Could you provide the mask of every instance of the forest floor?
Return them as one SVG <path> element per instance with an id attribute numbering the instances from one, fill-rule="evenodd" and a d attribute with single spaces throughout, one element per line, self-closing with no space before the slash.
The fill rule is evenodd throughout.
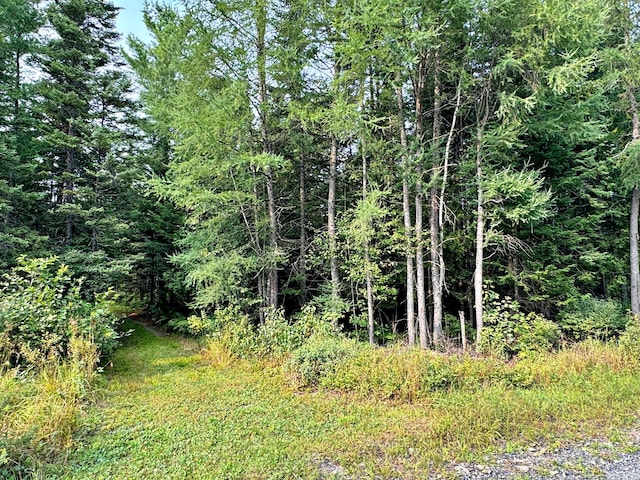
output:
<path id="1" fill-rule="evenodd" d="M 486 390 L 476 393 L 471 404 L 482 418 L 500 418 L 506 424 L 476 429 L 461 412 L 468 407 L 461 396 L 449 394 L 410 404 L 359 398 L 350 395 L 318 391 L 295 391 L 276 367 L 261 367 L 240 361 L 215 366 L 202 353 L 198 342 L 173 335 L 160 336 L 138 323 L 128 322 L 126 327 L 134 329 L 107 369 L 102 399 L 88 410 L 87 426 L 66 463 L 46 478 L 71 479 L 163 480 L 176 479 L 335 479 L 520 478 L 635 478 L 640 465 L 636 447 L 640 442 L 626 436 L 637 415 L 630 403 L 618 409 L 613 398 L 602 398 L 603 407 L 614 414 L 602 420 L 602 412 L 568 415 L 566 420 L 548 419 L 522 430 L 518 414 L 504 413 L 511 392 Z M 620 377 L 620 385 L 613 385 L 614 392 L 638 398 L 640 383 Z M 504 411 L 494 417 L 491 408 Z M 530 392 L 535 403 L 543 401 Z M 605 435 L 593 441 L 597 433 Z"/>

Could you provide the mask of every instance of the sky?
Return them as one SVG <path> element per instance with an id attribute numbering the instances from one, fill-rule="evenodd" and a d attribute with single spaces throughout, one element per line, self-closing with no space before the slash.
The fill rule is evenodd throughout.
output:
<path id="1" fill-rule="evenodd" d="M 115 0 L 114 4 L 121 8 L 116 24 L 118 31 L 123 35 L 123 43 L 126 42 L 126 37 L 130 34 L 134 35 L 146 42 L 150 39 L 143 22 L 142 15 L 142 11 L 144 7 L 144 0 Z"/>

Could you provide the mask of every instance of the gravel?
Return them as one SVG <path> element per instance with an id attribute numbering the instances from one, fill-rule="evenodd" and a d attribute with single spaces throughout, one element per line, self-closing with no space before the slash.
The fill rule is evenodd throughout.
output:
<path id="1" fill-rule="evenodd" d="M 587 441 L 555 449 L 542 446 L 531 447 L 526 450 L 513 453 L 503 453 L 485 457 L 485 463 L 458 463 L 448 465 L 444 471 L 434 476 L 430 476 L 429 480 L 578 480 L 596 479 L 617 480 L 640 480 L 640 429 L 629 432 L 629 440 L 621 443 L 614 443 L 604 438 Z M 350 476 L 338 465 L 325 459 L 319 466 L 320 479 L 330 479 L 353 480 L 361 478 L 372 478 L 368 476 Z"/>
<path id="2" fill-rule="evenodd" d="M 631 432 L 630 441 L 623 444 L 612 443 L 605 439 L 597 439 L 549 451 L 546 447 L 532 447 L 523 452 L 513 453 L 505 453 L 486 458 L 486 464 L 477 463 L 449 465 L 447 474 L 438 475 L 435 479 L 482 480 L 546 480 L 550 479 L 575 480 L 597 479 L 618 480 L 640 480 L 640 432 Z"/>

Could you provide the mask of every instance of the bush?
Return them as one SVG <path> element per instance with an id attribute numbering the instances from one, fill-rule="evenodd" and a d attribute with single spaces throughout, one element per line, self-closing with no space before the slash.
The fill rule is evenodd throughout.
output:
<path id="1" fill-rule="evenodd" d="M 436 390 L 447 389 L 453 385 L 454 377 L 450 359 L 443 355 L 434 352 L 404 347 L 383 348 L 366 346 L 360 348 L 356 354 L 337 365 L 335 369 L 326 376 L 321 383 L 324 387 L 352 391 L 362 395 L 372 395 L 386 399 L 414 400 Z"/>
<path id="2" fill-rule="evenodd" d="M 633 318 L 628 324 L 624 332 L 620 335 L 619 342 L 619 346 L 623 353 L 635 360 L 640 360 L 640 320 Z"/>
<path id="3" fill-rule="evenodd" d="M 280 358 L 303 345 L 307 340 L 313 337 L 328 337 L 334 335 L 333 327 L 330 323 L 317 316 L 313 307 L 306 307 L 290 321 L 284 317 L 284 312 L 280 309 L 271 309 L 266 311 L 264 324 L 254 328 L 246 314 L 242 313 L 238 307 L 230 306 L 217 310 L 211 317 L 195 316 L 189 317 L 190 331 L 195 334 L 207 336 L 211 342 L 215 342 L 215 349 L 224 348 L 231 354 L 244 359 L 255 357 L 263 358 L 268 357 Z"/>
<path id="4" fill-rule="evenodd" d="M 584 295 L 575 299 L 561 311 L 558 317 L 558 322 L 564 334 L 571 340 L 580 341 L 589 338 L 601 340 L 607 340 L 619 334 L 624 330 L 627 323 L 627 316 L 621 304 L 613 299 L 598 299 L 588 295 Z"/>
<path id="5" fill-rule="evenodd" d="M 317 336 L 312 338 L 297 349 L 292 352 L 290 357 L 285 364 L 285 370 L 297 386 L 310 387 L 320 385 L 322 379 L 333 372 L 341 362 L 352 355 L 358 350 L 359 346 L 355 341 L 341 338 L 321 336 Z"/>
<path id="6" fill-rule="evenodd" d="M 30 358 L 63 358 L 68 357 L 71 339 L 76 338 L 85 338 L 93 343 L 101 354 L 109 355 L 118 343 L 119 335 L 116 330 L 118 319 L 109 311 L 108 304 L 100 297 L 93 303 L 84 300 L 80 293 L 81 282 L 72 280 L 67 266 L 58 263 L 56 257 L 33 259 L 19 257 L 17 266 L 3 276 L 0 286 L 0 358 L 11 365 L 28 362 Z"/>
<path id="7" fill-rule="evenodd" d="M 556 324 L 535 313 L 526 314 L 521 311 L 519 303 L 507 297 L 500 299 L 494 292 L 489 292 L 487 296 L 487 307 L 485 319 L 486 325 L 483 330 L 480 343 L 480 350 L 491 355 L 507 358 L 517 355 L 526 356 L 535 353 L 548 352 L 557 346 L 560 339 L 560 329 Z"/>

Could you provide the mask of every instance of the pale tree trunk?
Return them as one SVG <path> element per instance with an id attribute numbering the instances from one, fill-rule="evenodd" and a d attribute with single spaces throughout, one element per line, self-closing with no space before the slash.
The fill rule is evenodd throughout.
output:
<path id="1" fill-rule="evenodd" d="M 418 146 L 418 153 L 419 157 L 416 186 L 415 205 L 415 230 L 416 252 L 416 282 L 418 313 L 417 317 L 418 322 L 420 346 L 427 349 L 428 343 L 428 333 L 426 299 L 426 288 L 422 239 L 423 237 L 423 188 L 422 183 L 423 167 L 422 163 L 423 125 L 423 117 L 422 94 L 424 90 L 426 69 L 426 59 L 424 56 L 420 61 L 418 67 L 418 77 L 414 86 L 415 108 L 415 121 L 416 139 Z"/>
<path id="2" fill-rule="evenodd" d="M 253 206 L 253 229 L 255 232 L 255 249 L 260 255 L 264 254 L 264 249 L 258 235 L 260 220 L 260 215 L 258 191 L 258 186 L 256 170 L 252 166 L 253 182 L 253 193 L 254 197 Z M 258 295 L 260 299 L 259 309 L 258 312 L 260 324 L 264 324 L 265 318 L 265 310 L 267 299 L 267 294 L 265 286 L 265 277 L 264 270 L 262 269 L 258 272 L 257 281 Z"/>
<path id="3" fill-rule="evenodd" d="M 444 241 L 444 221 L 445 199 L 445 193 L 448 179 L 451 147 L 455 131 L 461 104 L 462 78 L 460 78 L 458 83 L 456 97 L 456 103 L 446 143 L 444 155 L 443 174 L 439 199 L 438 218 L 439 236 L 437 256 L 438 255 L 439 277 L 440 283 L 439 288 L 441 295 L 444 289 L 445 273 L 444 253 L 443 251 Z"/>
<path id="4" fill-rule="evenodd" d="M 327 207 L 328 219 L 328 230 L 331 280 L 332 301 L 336 304 L 340 295 L 340 283 L 337 258 L 336 223 L 336 194 L 337 172 L 337 138 L 332 134 L 331 141 L 331 147 L 329 161 L 329 178 Z"/>
<path id="5" fill-rule="evenodd" d="M 300 299 L 303 304 L 307 302 L 307 279 L 306 258 L 307 244 L 306 221 L 306 213 L 305 208 L 306 202 L 305 171 L 304 158 L 300 154 L 299 161 L 299 192 L 300 214 L 300 237 L 299 264 L 300 286 Z"/>
<path id="6" fill-rule="evenodd" d="M 267 18 L 267 6 L 265 0 L 257 0 L 256 5 L 256 36 L 259 109 L 262 149 L 262 153 L 270 153 L 268 130 L 268 113 L 266 71 L 266 52 L 265 41 Z M 267 278 L 267 296 L 268 306 L 276 308 L 278 304 L 278 278 L 277 257 L 278 253 L 277 240 L 277 221 L 274 190 L 274 175 L 271 166 L 266 166 L 264 170 L 267 194 L 267 206 L 269 221 L 269 239 L 270 255 L 269 270 Z"/>
<path id="7" fill-rule="evenodd" d="M 482 157 L 483 157 L 483 134 L 488 118 L 489 113 L 488 98 L 489 93 L 487 87 L 481 100 L 482 106 L 484 109 L 482 121 L 478 120 L 476 146 L 476 172 L 477 194 L 477 213 L 476 236 L 476 251 L 474 281 L 474 294 L 476 325 L 477 330 L 476 335 L 476 348 L 480 346 L 480 341 L 484 324 L 483 311 L 483 276 L 484 242 L 485 216 L 484 211 Z"/>
<path id="8" fill-rule="evenodd" d="M 370 345 L 375 345 L 375 337 L 374 332 L 375 326 L 374 307 L 373 283 L 370 253 L 370 243 L 366 234 L 364 241 L 365 264 L 365 268 L 367 300 L 368 335 Z M 363 203 L 367 198 L 367 162 L 364 147 L 364 142 L 361 142 L 362 150 L 362 197 Z M 372 225 L 366 225 L 365 228 L 369 229 L 374 227 Z"/>
<path id="9" fill-rule="evenodd" d="M 633 187 L 630 217 L 630 265 L 631 287 L 631 311 L 634 316 L 640 315 L 640 272 L 638 246 L 638 216 L 640 208 L 640 194 L 638 185 Z M 630 105 L 632 120 L 632 144 L 636 143 L 640 141 L 640 122 L 637 103 L 635 95 L 635 89 L 629 84 L 627 87 L 627 94 Z"/>
<path id="10" fill-rule="evenodd" d="M 268 279 L 268 290 L 269 306 L 275 308 L 278 306 L 278 278 L 277 257 L 278 253 L 277 240 L 277 220 L 275 206 L 273 173 L 271 167 L 266 167 L 265 171 L 267 191 L 267 198 L 269 222 L 269 241 L 271 254 L 273 257 L 270 264 Z"/>
<path id="11" fill-rule="evenodd" d="M 409 170 L 407 150 L 408 143 L 404 121 L 404 106 L 403 93 L 399 71 L 396 76 L 397 85 L 396 92 L 398 107 L 398 115 L 400 135 L 400 142 L 402 150 L 402 192 L 405 237 L 406 277 L 406 310 L 408 341 L 410 346 L 414 346 L 416 342 L 415 319 L 414 270 L 412 240 L 411 210 L 410 205 Z"/>
<path id="12" fill-rule="evenodd" d="M 434 107 L 432 141 L 433 154 L 432 171 L 433 179 L 430 194 L 430 248 L 431 270 L 431 283 L 433 298 L 433 340 L 436 345 L 441 344 L 443 335 L 442 320 L 442 293 L 443 287 L 441 263 L 439 252 L 439 242 L 440 238 L 439 227 L 439 211 L 438 190 L 440 173 L 439 146 L 441 131 L 441 93 L 439 55 L 437 50 L 434 54 Z"/>
<path id="13" fill-rule="evenodd" d="M 631 298 L 631 313 L 635 316 L 640 315 L 640 273 L 638 247 L 638 217 L 640 206 L 640 192 L 637 186 L 633 188 L 632 197 L 630 219 L 630 254 Z"/>

